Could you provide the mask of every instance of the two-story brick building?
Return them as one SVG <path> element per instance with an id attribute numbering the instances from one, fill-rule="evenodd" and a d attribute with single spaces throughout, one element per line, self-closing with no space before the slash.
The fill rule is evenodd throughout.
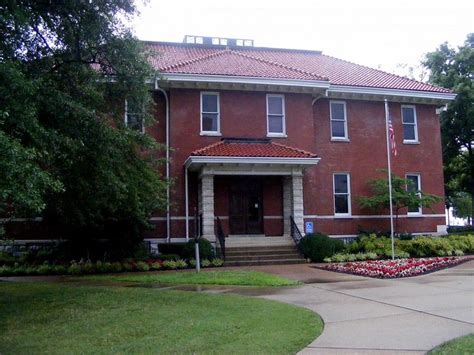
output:
<path id="1" fill-rule="evenodd" d="M 445 89 L 330 57 L 318 51 L 258 48 L 250 41 L 186 36 L 184 43 L 146 42 L 147 48 L 153 52 L 153 65 L 162 75 L 156 80 L 157 124 L 145 131 L 170 147 L 167 174 L 174 181 L 169 193 L 170 204 L 168 213 L 151 218 L 156 229 L 148 235 L 150 239 L 180 241 L 193 236 L 195 210 L 202 216 L 202 234 L 211 240 L 215 238 L 217 216 L 221 220 L 225 232 L 231 238 L 238 235 L 255 236 L 287 236 L 290 232 L 290 215 L 302 232 L 306 222 L 313 222 L 314 230 L 334 236 L 356 235 L 359 228 L 389 230 L 389 214 L 377 215 L 359 208 L 356 196 L 369 194 L 367 181 L 385 175 L 377 170 L 387 167 L 384 99 L 388 100 L 399 155 L 392 159 L 393 173 L 411 179 L 423 192 L 444 196 L 439 118 L 435 110 L 454 98 L 454 94 Z M 398 230 L 417 233 L 440 233 L 445 225 L 444 204 L 440 203 L 430 209 L 424 208 L 402 212 Z"/>

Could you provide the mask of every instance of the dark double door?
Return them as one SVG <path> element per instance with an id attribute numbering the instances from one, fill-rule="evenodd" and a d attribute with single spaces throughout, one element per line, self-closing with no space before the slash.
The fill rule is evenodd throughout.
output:
<path id="1" fill-rule="evenodd" d="M 240 235 L 253 234 L 263 234 L 263 192 L 262 179 L 255 177 L 240 177 L 232 180 L 229 189 L 230 194 L 229 199 L 230 203 L 229 210 L 229 222 L 230 234 Z"/>

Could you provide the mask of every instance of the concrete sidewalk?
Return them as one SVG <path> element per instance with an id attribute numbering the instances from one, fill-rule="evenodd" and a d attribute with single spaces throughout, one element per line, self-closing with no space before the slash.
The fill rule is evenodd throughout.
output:
<path id="1" fill-rule="evenodd" d="M 276 292 L 259 296 L 306 307 L 320 314 L 324 321 L 325 327 L 322 335 L 301 352 L 301 354 L 380 354 L 390 353 L 403 354 L 422 354 L 445 341 L 474 332 L 474 260 L 452 268 L 427 275 L 410 278 L 390 280 L 381 280 L 342 274 L 316 269 L 310 265 L 274 266 L 254 267 L 253 270 L 264 271 L 311 283 L 299 288 L 280 289 Z"/>

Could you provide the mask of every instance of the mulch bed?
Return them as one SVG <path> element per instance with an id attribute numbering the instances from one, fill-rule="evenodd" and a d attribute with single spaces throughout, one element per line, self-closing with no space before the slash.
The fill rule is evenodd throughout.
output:
<path id="1" fill-rule="evenodd" d="M 400 259 L 392 260 L 372 260 L 355 262 L 333 263 L 319 266 L 321 269 L 350 274 L 369 277 L 386 279 L 391 278 L 397 278 L 417 276 L 454 266 L 472 259 L 472 257 L 459 257 L 453 256 L 451 257 L 440 257 Z"/>

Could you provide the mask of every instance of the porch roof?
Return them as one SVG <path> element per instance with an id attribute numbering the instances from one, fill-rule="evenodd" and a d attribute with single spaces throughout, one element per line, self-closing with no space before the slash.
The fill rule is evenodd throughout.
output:
<path id="1" fill-rule="evenodd" d="M 226 138 L 224 138 L 217 142 L 192 152 L 184 165 L 188 167 L 194 164 L 213 164 L 211 163 L 223 164 L 227 163 L 232 164 L 261 164 L 284 165 L 314 165 L 318 163 L 320 159 L 315 153 L 273 142 L 269 139 Z"/>

